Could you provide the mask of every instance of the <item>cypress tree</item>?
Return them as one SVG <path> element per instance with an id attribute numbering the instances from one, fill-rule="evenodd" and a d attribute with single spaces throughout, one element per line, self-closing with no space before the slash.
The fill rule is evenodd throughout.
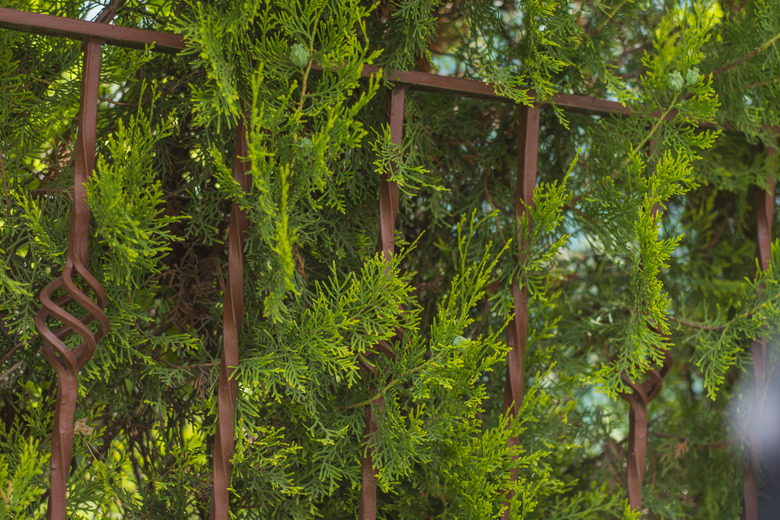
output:
<path id="1" fill-rule="evenodd" d="M 743 509 L 742 475 L 754 464 L 727 419 L 728 406 L 744 392 L 738 381 L 750 379 L 752 342 L 773 340 L 780 313 L 780 251 L 774 241 L 762 264 L 757 261 L 758 196 L 774 204 L 776 127 L 780 124 L 780 0 L 641 2 L 287 0 L 101 2 L 9 0 L 1 6 L 91 20 L 114 13 L 112 24 L 182 34 L 188 47 L 177 55 L 105 45 L 102 52 L 96 167 L 86 188 L 90 207 L 90 269 L 106 292 L 110 330 L 80 374 L 67 509 L 71 518 L 208 518 L 212 504 L 212 461 L 217 427 L 219 374 L 229 266 L 227 262 L 231 204 L 247 216 L 239 363 L 230 376 L 237 386 L 229 511 L 239 519 L 355 518 L 361 501 L 361 462 L 370 448 L 378 485 L 378 518 L 537 519 L 646 518 L 736 518 Z M 69 234 L 82 61 L 79 42 L 0 28 L 0 371 L 0 518 L 45 518 L 57 378 L 42 354 L 35 323 L 41 290 L 62 271 Z M 641 510 L 632 509 L 627 500 L 628 405 L 619 398 L 669 356 L 674 362 L 650 408 Z M 498 96 L 489 99 L 407 88 L 402 142 L 395 140 L 385 117 L 394 72 L 413 70 L 491 82 Z M 516 414 L 505 411 L 507 328 L 514 312 L 513 281 L 528 292 L 529 308 L 524 395 Z M 515 200 L 519 129 L 525 109 L 541 107 L 537 187 L 517 219 Z M 380 252 L 379 186 L 384 177 L 396 183 L 400 193 L 392 256 Z M 632 115 L 597 115 L 566 110 L 554 103 L 558 93 L 619 101 Z M 234 150 L 240 150 L 248 181 L 244 187 L 232 177 Z M 366 436 L 367 409 L 373 410 L 377 430 Z M 82 340 L 74 334 L 63 341 L 72 349 Z M 767 350 L 769 373 L 776 352 Z M 367 79 L 365 65 L 379 68 Z"/>

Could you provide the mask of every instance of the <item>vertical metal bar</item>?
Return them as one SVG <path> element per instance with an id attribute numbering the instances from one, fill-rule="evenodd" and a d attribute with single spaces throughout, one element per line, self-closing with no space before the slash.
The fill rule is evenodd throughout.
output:
<path id="1" fill-rule="evenodd" d="M 630 380 L 626 373 L 621 374 L 623 382 L 632 389 L 632 392 L 623 392 L 619 395 L 630 404 L 627 458 L 627 483 L 630 506 L 636 510 L 641 510 L 641 492 L 645 465 L 648 418 L 647 404 L 657 396 L 662 387 L 662 379 L 671 366 L 671 358 L 667 355 L 661 372 L 654 369 L 648 371 L 649 379 L 641 384 L 635 383 Z"/>
<path id="2" fill-rule="evenodd" d="M 386 175 L 381 178 L 380 187 L 379 209 L 380 215 L 380 229 L 379 248 L 384 254 L 387 259 L 391 258 L 394 252 L 394 235 L 399 199 L 399 191 L 397 183 L 390 181 Z M 403 139 L 404 103 L 406 90 L 402 88 L 396 88 L 391 91 L 388 110 L 388 117 L 391 135 L 391 140 L 394 145 L 402 146 Z"/>
<path id="3" fill-rule="evenodd" d="M 528 313 L 527 290 L 526 286 L 520 287 L 519 281 L 513 280 L 512 291 L 514 306 L 514 319 L 508 324 L 507 339 L 510 349 L 507 356 L 508 365 L 504 399 L 504 410 L 512 408 L 513 414 L 517 414 L 523 398 L 523 363 L 527 340 L 528 324 Z M 519 137 L 518 167 L 515 194 L 515 215 L 518 226 L 533 204 L 533 192 L 536 185 L 538 153 L 540 111 L 539 107 L 522 107 Z M 517 234 L 519 257 L 521 261 L 526 254 L 522 236 L 524 231 L 518 227 Z M 533 225 L 529 220 L 528 226 Z"/>
<path id="4" fill-rule="evenodd" d="M 756 463 L 755 457 L 749 456 L 747 464 L 743 466 L 744 507 L 741 518 L 744 520 L 758 520 L 758 485 L 755 465 Z"/>
<path id="5" fill-rule="evenodd" d="M 627 484 L 629 499 L 629 504 L 633 510 L 641 510 L 641 492 L 645 467 L 648 419 L 648 404 L 660 393 L 663 383 L 663 377 L 667 374 L 673 363 L 672 359 L 668 352 L 665 352 L 663 365 L 660 370 L 652 369 L 648 371 L 648 379 L 641 384 L 633 383 L 625 372 L 620 375 L 624 383 L 631 388 L 632 392 L 621 392 L 620 396 L 630 404 L 627 458 Z"/>
<path id="6" fill-rule="evenodd" d="M 231 461 L 234 451 L 234 416 L 238 390 L 237 380 L 233 376 L 239 361 L 239 340 L 243 322 L 244 300 L 244 244 L 248 226 L 247 216 L 234 200 L 231 211 L 228 236 L 228 283 L 225 291 L 223 317 L 223 347 L 220 365 L 218 392 L 218 416 L 214 447 L 213 466 L 213 498 L 210 517 L 214 520 L 229 520 L 229 491 L 232 469 Z M 249 190 L 248 162 L 244 160 L 248 154 L 244 119 L 240 119 L 236 131 L 233 164 L 233 176 L 245 192 Z"/>
<path id="7" fill-rule="evenodd" d="M 648 378 L 643 384 L 633 383 L 625 372 L 621 374 L 621 378 L 625 384 L 631 388 L 631 392 L 621 392 L 620 396 L 629 403 L 629 420 L 628 447 L 626 453 L 627 471 L 626 475 L 629 501 L 629 505 L 635 510 L 641 510 L 641 495 L 643 479 L 645 468 L 648 422 L 648 403 L 660 393 L 663 384 L 662 380 L 672 365 L 672 359 L 670 353 L 664 352 L 664 364 L 660 370 L 652 369 L 647 372 Z M 651 139 L 648 144 L 648 160 L 652 161 L 655 155 L 657 143 L 655 139 Z M 651 211 L 654 217 L 660 210 L 660 205 L 656 202 Z"/>
<path id="8" fill-rule="evenodd" d="M 49 520 L 64 520 L 66 516 L 66 491 L 72 453 L 75 408 L 78 394 L 78 373 L 93 356 L 97 344 L 109 330 L 110 324 L 103 310 L 107 302 L 107 294 L 90 272 L 88 254 L 90 209 L 87 201 L 86 186 L 95 164 L 97 110 L 101 60 L 102 40 L 92 39 L 84 43 L 84 63 L 82 77 L 78 136 L 76 141 L 74 175 L 74 201 L 72 207 L 66 261 L 61 275 L 42 290 L 40 296 L 43 308 L 35 318 L 35 326 L 44 342 L 43 351 L 45 357 L 58 373 L 58 385 L 50 467 L 50 488 L 48 515 Z M 96 295 L 97 304 L 76 285 L 73 279 L 74 270 Z M 74 302 L 86 310 L 87 314 L 79 319 L 61 307 L 69 302 Z M 84 341 L 71 351 L 60 338 L 77 333 Z M 67 332 L 50 330 L 46 322 L 51 315 L 64 324 Z M 66 296 L 52 300 L 52 296 L 59 288 L 64 288 Z M 98 320 L 98 331 L 94 335 L 86 324 Z"/>
<path id="9" fill-rule="evenodd" d="M 361 496 L 358 515 L 359 520 L 375 520 L 378 511 L 377 496 L 377 479 L 373 462 L 375 449 L 372 445 L 372 439 L 376 433 L 377 427 L 374 410 L 384 404 L 384 398 L 380 397 L 373 400 L 371 404 L 366 408 L 366 419 L 365 436 L 367 445 L 361 460 Z M 382 252 L 386 259 L 390 260 L 394 253 L 394 234 L 399 202 L 399 189 L 397 183 L 389 179 L 387 175 L 383 175 L 380 184 L 379 204 L 380 232 L 378 250 Z M 401 147 L 403 140 L 403 133 L 405 88 L 395 88 L 390 92 L 388 111 L 388 116 L 392 143 Z M 381 344 L 376 347 L 377 351 L 392 358 L 389 344 Z"/>
<path id="10" fill-rule="evenodd" d="M 519 135 L 518 163 L 515 193 L 515 216 L 517 224 L 518 260 L 522 261 L 527 253 L 523 237 L 524 230 L 520 228 L 522 218 L 528 214 L 528 210 L 533 206 L 533 193 L 536 186 L 537 176 L 538 151 L 540 116 L 540 108 L 534 107 L 521 107 Z M 524 395 L 523 366 L 528 334 L 528 294 L 525 284 L 521 287 L 517 279 L 512 282 L 512 291 L 514 307 L 514 316 L 507 329 L 507 341 L 510 349 L 507 355 L 507 372 L 504 396 L 504 410 L 510 410 L 515 417 L 518 413 Z M 511 511 L 508 504 L 503 515 L 503 519 L 509 519 Z M 514 469 L 510 478 L 516 479 L 517 473 Z M 515 445 L 518 440 L 514 438 L 509 441 Z M 507 498 L 511 500 L 513 495 L 511 491 Z M 532 225 L 529 215 L 528 226 Z"/>
<path id="11" fill-rule="evenodd" d="M 365 416 L 366 427 L 364 431 L 368 444 L 361 459 L 361 497 L 358 516 L 359 520 L 375 520 L 378 511 L 377 494 L 377 478 L 374 471 L 373 458 L 375 448 L 371 444 L 371 436 L 375 434 L 377 427 L 374 408 L 384 404 L 384 398 L 380 397 L 372 402 L 372 404 L 366 407 Z"/>
<path id="12" fill-rule="evenodd" d="M 762 190 L 757 193 L 757 258 L 760 270 L 765 271 L 770 267 L 771 259 L 772 225 L 775 209 L 775 181 L 773 173 L 773 167 L 776 155 L 776 146 L 767 148 L 768 161 L 771 165 L 767 174 L 767 191 Z M 758 482 L 757 475 L 758 453 L 750 453 L 746 464 L 743 468 L 744 505 L 743 518 L 747 520 L 758 520 Z M 767 339 L 762 337 L 754 340 L 751 346 L 751 353 L 753 361 L 753 373 L 756 395 L 761 395 L 765 384 Z"/>
<path id="13" fill-rule="evenodd" d="M 771 166 L 767 174 L 767 191 L 760 190 L 757 195 L 757 258 L 760 270 L 766 271 L 771 263 L 772 224 L 774 217 L 775 182 Z M 751 351 L 754 362 L 754 378 L 757 391 L 761 389 L 766 369 L 766 338 L 758 338 L 752 345 Z M 768 162 L 774 163 L 777 148 L 771 147 L 767 149 Z"/>

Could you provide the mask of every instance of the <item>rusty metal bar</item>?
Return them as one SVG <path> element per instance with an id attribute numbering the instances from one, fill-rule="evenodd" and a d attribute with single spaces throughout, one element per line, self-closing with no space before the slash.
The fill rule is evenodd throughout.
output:
<path id="1" fill-rule="evenodd" d="M 774 218 L 775 208 L 775 181 L 771 168 L 767 175 L 767 191 L 761 190 L 758 194 L 757 199 L 757 228 L 758 258 L 759 266 L 762 271 L 766 271 L 770 267 L 771 259 L 772 223 Z M 777 150 L 773 145 L 767 149 L 768 158 L 771 165 L 774 162 Z"/>
<path id="2" fill-rule="evenodd" d="M 509 103 L 514 103 L 511 99 L 496 93 L 494 84 L 468 78 L 445 76 L 416 71 L 390 71 L 387 78 L 397 86 L 402 87 L 445 92 L 471 97 L 481 97 Z M 540 101 L 536 105 L 554 105 L 576 111 L 598 114 L 612 114 L 631 115 L 631 110 L 617 102 L 585 96 L 569 94 L 556 94 L 550 100 Z M 379 73 L 382 69 L 373 66 L 365 65 L 361 73 L 363 78 L 368 78 Z M 321 72 L 326 69 L 315 63 L 312 70 Z M 535 93 L 529 90 L 530 98 L 536 98 Z"/>
<path id="3" fill-rule="evenodd" d="M 649 402 L 657 396 L 662 387 L 662 380 L 672 365 L 672 359 L 670 353 L 664 352 L 664 363 L 660 372 L 652 368 L 648 373 L 649 379 L 640 385 L 632 383 L 625 372 L 621 374 L 621 379 L 631 388 L 633 392 L 624 392 L 619 395 L 629 403 L 629 423 L 628 448 L 626 452 L 627 466 L 627 484 L 629 499 L 629 505 L 636 510 L 641 510 L 641 492 L 645 467 L 648 417 L 647 407 Z M 657 143 L 655 139 L 651 139 L 648 144 L 647 160 L 652 160 L 656 152 Z M 650 211 L 655 216 L 660 210 L 660 204 L 656 203 Z"/>
<path id="4" fill-rule="evenodd" d="M 518 254 L 518 261 L 522 262 L 527 253 L 523 235 L 525 231 L 521 226 L 522 218 L 527 216 L 529 228 L 532 224 L 528 213 L 533 204 L 533 194 L 536 186 L 540 119 L 540 108 L 534 107 L 520 107 L 520 123 L 518 137 L 518 162 L 514 200 Z M 512 292 L 514 307 L 514 316 L 507 328 L 507 341 L 509 348 L 507 355 L 507 371 L 503 405 L 505 411 L 510 410 L 513 416 L 517 416 L 524 395 L 523 366 L 528 334 L 528 293 L 525 284 L 521 287 L 518 280 L 512 280 Z M 507 503 L 503 516 L 505 520 L 510 518 L 510 508 Z M 513 470 L 511 476 L 512 480 L 516 479 L 517 471 Z M 509 442 L 514 445 L 519 441 L 513 437 Z M 512 492 L 506 497 L 511 500 Z"/>
<path id="5" fill-rule="evenodd" d="M 78 39 L 93 37 L 102 38 L 106 43 L 123 47 L 142 48 L 149 44 L 155 44 L 154 50 L 162 52 L 177 53 L 185 48 L 186 44 L 181 36 L 169 33 L 116 26 L 64 17 L 0 8 L 0 27 L 33 33 Z M 513 102 L 506 97 L 497 94 L 493 84 L 467 78 L 444 76 L 415 71 L 391 71 L 387 77 L 399 86 L 449 92 L 467 96 L 484 97 L 506 102 Z M 631 115 L 631 110 L 617 102 L 585 96 L 566 94 L 556 94 L 551 99 L 538 102 L 545 105 L 553 104 L 562 108 L 590 113 Z M 363 67 L 362 76 L 366 78 L 380 72 L 379 68 L 367 65 Z M 312 68 L 317 72 L 324 69 L 315 63 Z M 530 92 L 531 98 L 535 97 L 534 93 Z"/>
<path id="6" fill-rule="evenodd" d="M 154 50 L 172 53 L 177 53 L 185 48 L 186 44 L 181 36 L 169 33 L 122 27 L 64 17 L 0 8 L 0 27 L 27 32 L 77 39 L 92 37 L 102 38 L 108 44 L 134 48 L 143 48 L 149 44 L 155 44 Z M 507 97 L 496 94 L 494 85 L 473 79 L 444 76 L 414 71 L 393 71 L 388 74 L 389 79 L 400 86 L 450 92 L 468 96 L 484 97 L 506 102 L 512 102 Z M 560 107 L 593 113 L 630 115 L 630 110 L 617 102 L 583 96 L 567 94 L 558 94 L 542 103 L 556 105 Z M 379 68 L 367 65 L 363 67 L 362 76 L 367 78 L 379 72 Z M 324 69 L 315 63 L 312 68 L 317 72 Z"/>
<path id="7" fill-rule="evenodd" d="M 375 398 L 366 408 L 366 418 L 365 437 L 367 445 L 361 459 L 361 495 L 358 516 L 359 520 L 376 520 L 378 510 L 377 495 L 377 478 L 375 473 L 372 440 L 377 430 L 375 410 L 384 405 L 384 397 Z M 389 261 L 394 253 L 394 233 L 398 210 L 399 196 L 399 186 L 385 174 L 380 180 L 379 209 L 380 224 L 378 250 L 382 252 Z M 390 93 L 388 105 L 388 117 L 392 143 L 401 147 L 403 140 L 403 127 L 405 108 L 405 88 L 394 88 Z M 374 350 L 392 359 L 393 355 L 390 343 L 380 342 Z M 371 373 L 370 364 L 366 363 L 364 367 Z"/>
<path id="8" fill-rule="evenodd" d="M 379 205 L 380 219 L 380 241 L 379 246 L 387 259 L 391 258 L 394 252 L 394 234 L 399 202 L 399 189 L 397 183 L 391 180 L 385 175 L 381 180 Z M 403 142 L 403 126 L 405 110 L 405 88 L 396 88 L 391 91 L 388 110 L 388 117 L 391 135 L 391 140 L 394 145 L 401 147 Z"/>
<path id="9" fill-rule="evenodd" d="M 153 50 L 175 54 L 186 48 L 186 44 L 181 36 L 169 33 L 116 26 L 76 19 L 29 12 L 6 8 L 0 8 L 0 27 L 27 32 L 77 39 L 94 37 L 101 38 L 108 44 L 133 48 L 143 48 L 147 45 L 154 44 Z M 426 90 L 443 91 L 471 97 L 483 97 L 510 103 L 510 99 L 496 93 L 493 84 L 472 79 L 438 75 L 415 71 L 391 71 L 388 75 L 389 79 L 400 86 Z M 553 105 L 575 111 L 597 114 L 618 114 L 627 116 L 632 114 L 631 110 L 617 102 L 586 96 L 559 93 L 544 101 L 538 101 L 538 105 Z M 362 77 L 367 78 L 379 72 L 379 68 L 366 65 L 362 71 Z M 313 64 L 312 70 L 321 72 L 324 68 L 317 64 Z M 536 98 L 535 93 L 529 90 L 530 98 Z M 667 118 L 674 117 L 674 113 L 670 113 Z M 701 123 L 705 126 L 712 127 L 714 125 Z"/>
<path id="10" fill-rule="evenodd" d="M 760 190 L 757 194 L 757 258 L 760 270 L 765 271 L 770 268 L 771 260 L 772 226 L 775 210 L 775 181 L 771 166 L 767 174 L 767 190 Z M 749 453 L 748 460 L 743 466 L 744 512 L 742 517 L 746 520 L 758 520 L 758 488 L 757 467 L 759 463 L 759 453 Z M 751 345 L 751 356 L 753 360 L 753 368 L 754 386 L 756 395 L 761 395 L 766 384 L 765 376 L 766 368 L 767 339 L 762 337 L 754 340 Z M 776 146 L 772 146 L 767 149 L 768 161 L 773 165 L 776 155 Z M 776 135 L 779 129 L 774 129 Z"/>
<path id="11" fill-rule="evenodd" d="M 105 43 L 118 46 L 143 49 L 147 45 L 153 44 L 155 51 L 171 53 L 177 53 L 186 47 L 183 38 L 175 34 L 109 25 L 105 23 L 87 21 L 70 18 L 23 11 L 7 8 L 0 8 L 0 27 L 31 33 L 76 39 L 95 38 L 103 39 Z"/>
<path id="12" fill-rule="evenodd" d="M 78 373 L 93 356 L 97 344 L 108 332 L 110 324 L 103 310 L 107 303 L 107 296 L 103 288 L 90 272 L 88 254 L 90 209 L 87 201 L 86 186 L 95 163 L 98 96 L 102 48 L 103 42 L 98 39 L 91 39 L 84 44 L 84 62 L 81 91 L 78 137 L 76 143 L 74 173 L 74 195 L 65 265 L 60 276 L 42 290 L 40 296 L 43 308 L 35 318 L 35 326 L 44 343 L 43 352 L 45 357 L 58 373 L 58 385 L 50 467 L 50 488 L 48 515 L 49 520 L 66 520 L 66 490 L 72 454 L 75 409 L 78 395 Z M 67 335 L 53 332 L 45 322 L 51 315 L 82 338 L 83 342 L 71 351 L 59 337 Z M 61 307 L 70 300 L 88 311 L 84 317 L 77 318 Z M 98 298 L 96 303 L 77 286 L 73 279 L 74 270 Z M 52 295 L 62 287 L 68 295 L 52 301 Z M 98 320 L 98 331 L 94 335 L 86 324 Z"/>
<path id="13" fill-rule="evenodd" d="M 361 496 L 358 515 L 358 520 L 375 520 L 378 511 L 377 494 L 377 478 L 374 472 L 373 455 L 375 449 L 371 444 L 371 436 L 374 435 L 377 429 L 374 407 L 384 406 L 384 397 L 380 397 L 373 400 L 371 404 L 366 407 L 365 416 L 365 422 L 366 424 L 364 432 L 366 440 L 369 444 L 361 458 Z"/>
<path id="14" fill-rule="evenodd" d="M 754 456 L 750 455 L 748 458 L 747 464 L 743 464 L 743 479 L 744 501 L 744 508 L 741 517 L 744 520 L 758 520 L 758 487 L 756 467 L 757 462 Z"/>
<path id="15" fill-rule="evenodd" d="M 663 365 L 660 370 L 650 369 L 646 374 L 650 377 L 641 384 L 632 382 L 625 372 L 621 376 L 624 383 L 631 388 L 632 392 L 622 392 L 618 394 L 630 404 L 627 461 L 627 483 L 629 499 L 629 505 L 635 510 L 641 510 L 641 492 L 645 466 L 648 419 L 648 403 L 654 399 L 661 391 L 663 378 L 668 372 L 672 364 L 672 357 L 665 351 Z"/>
<path id="16" fill-rule="evenodd" d="M 512 414 L 517 415 L 523 396 L 523 361 L 527 342 L 528 322 L 528 298 L 526 286 L 520 287 L 518 280 L 513 280 L 512 291 L 514 306 L 514 317 L 507 328 L 507 341 L 510 348 L 507 357 L 508 367 L 504 398 L 504 410 L 512 408 Z M 523 216 L 528 216 L 528 211 L 533 205 L 533 193 L 536 185 L 540 118 L 540 111 L 538 107 L 521 107 L 521 118 L 519 136 L 518 164 L 515 194 L 515 217 L 518 227 Z M 517 227 L 518 261 L 524 260 L 526 245 L 523 240 L 523 229 Z M 529 220 L 528 226 L 533 225 Z"/>
<path id="17" fill-rule="evenodd" d="M 177 53 L 185 48 L 186 44 L 181 36 L 169 33 L 122 27 L 64 17 L 0 8 L 0 27 L 33 33 L 78 39 L 93 37 L 101 38 L 108 44 L 134 48 L 143 48 L 149 44 L 155 44 L 154 50 L 171 53 Z M 494 84 L 466 78 L 443 76 L 415 71 L 391 71 L 388 75 L 389 79 L 400 86 L 456 93 L 462 95 L 484 97 L 506 102 L 513 102 L 506 97 L 496 94 Z M 554 104 L 562 108 L 600 114 L 614 114 L 631 115 L 631 110 L 617 102 L 589 97 L 569 94 L 556 94 L 551 99 L 538 102 L 542 104 Z M 367 65 L 363 67 L 362 76 L 367 78 L 379 72 L 379 68 Z M 313 70 L 322 71 L 321 65 L 313 64 Z M 535 93 L 531 92 L 531 97 L 535 98 Z"/>
<path id="18" fill-rule="evenodd" d="M 515 103 L 510 98 L 496 93 L 494 84 L 467 78 L 438 75 L 415 71 L 390 71 L 387 78 L 396 85 L 419 89 L 451 93 L 471 97 L 482 97 L 508 103 Z M 572 94 L 559 93 L 546 100 L 536 100 L 536 93 L 529 89 L 529 95 L 535 102 L 534 106 L 539 107 L 547 105 L 552 105 L 572 111 L 590 114 L 607 115 L 611 114 L 625 116 L 637 115 L 630 108 L 626 107 L 615 101 Z M 380 68 L 369 66 L 363 66 L 362 77 L 367 78 L 380 72 Z M 713 129 L 718 128 L 713 123 L 701 122 L 696 123 L 702 127 Z M 671 120 L 678 114 L 675 109 L 665 115 L 665 120 Z M 650 116 L 657 119 L 662 116 L 662 110 L 655 110 Z M 314 70 L 323 70 L 320 66 L 315 64 Z"/>
<path id="19" fill-rule="evenodd" d="M 228 283 L 225 289 L 223 317 L 223 347 L 220 365 L 218 392 L 218 414 L 213 457 L 213 498 L 211 512 L 211 520 L 229 520 L 229 491 L 232 469 L 231 461 L 234 451 L 234 420 L 235 408 L 238 392 L 238 383 L 233 375 L 239 363 L 239 340 L 243 322 L 244 300 L 244 245 L 248 229 L 248 217 L 234 200 L 231 211 L 228 236 Z M 236 130 L 233 164 L 233 178 L 245 192 L 250 189 L 250 180 L 247 174 L 249 163 L 243 159 L 249 156 L 244 121 L 241 117 Z"/>

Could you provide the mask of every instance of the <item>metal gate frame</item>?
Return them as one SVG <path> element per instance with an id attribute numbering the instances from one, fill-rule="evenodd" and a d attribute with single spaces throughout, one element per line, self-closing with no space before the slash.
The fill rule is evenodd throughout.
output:
<path id="1" fill-rule="evenodd" d="M 75 157 L 74 198 L 65 264 L 60 275 L 40 292 L 42 309 L 35 319 L 45 358 L 58 372 L 58 387 L 53 431 L 48 519 L 66 520 L 66 490 L 74 433 L 74 412 L 78 400 L 78 371 L 88 363 L 110 326 L 104 310 L 107 303 L 107 294 L 89 271 L 88 251 L 90 214 L 85 186 L 96 162 L 96 127 L 102 46 L 109 45 L 140 49 L 152 45 L 152 51 L 176 54 L 187 46 L 181 36 L 168 33 L 109 25 L 113 12 L 95 22 L 0 8 L 0 28 L 83 41 L 84 61 Z M 239 363 L 239 337 L 243 321 L 244 242 L 248 227 L 248 218 L 234 201 L 231 211 L 228 238 L 228 282 L 224 292 L 223 339 L 218 388 L 218 413 L 213 458 L 213 481 L 212 520 L 229 519 L 229 493 L 234 445 L 234 413 L 238 390 L 237 381 L 231 376 Z M 518 135 L 518 165 L 515 196 L 515 216 L 518 222 L 533 202 L 533 192 L 536 185 L 540 111 L 552 105 L 563 109 L 599 115 L 632 116 L 631 110 L 614 101 L 570 94 L 557 94 L 550 99 L 538 101 L 534 106 L 522 107 Z M 639 511 L 647 439 L 648 403 L 660 393 L 663 378 L 672 363 L 668 352 L 662 368 L 649 370 L 646 382 L 634 383 L 624 373 L 621 378 L 633 391 L 619 394 L 630 404 L 627 461 L 627 487 L 630 506 Z M 469 79 L 414 72 L 391 71 L 386 76 L 394 86 L 389 93 L 388 114 L 392 143 L 402 144 L 405 91 L 414 88 L 512 103 L 496 93 L 492 84 Z M 514 317 L 507 330 L 508 351 L 504 407 L 516 415 L 523 398 L 523 363 L 528 334 L 528 290 L 513 281 Z M 390 258 L 394 252 L 394 232 L 399 200 L 399 187 L 385 175 L 380 181 L 379 196 L 380 234 L 378 249 Z M 771 260 L 771 227 L 774 216 L 775 180 L 767 176 L 768 191 L 759 191 L 757 198 L 758 260 L 761 271 L 767 269 Z M 375 520 L 378 508 L 373 460 L 374 447 L 369 446 L 361 460 L 362 483 L 359 520 Z M 239 158 L 248 156 L 244 121 L 238 121 L 233 162 L 233 177 L 244 190 L 249 189 L 248 164 Z M 745 496 L 744 519 L 758 519 L 755 461 L 751 460 L 744 469 L 743 481 Z M 766 341 L 759 337 L 751 345 L 756 385 L 765 373 Z M 383 399 L 379 397 L 366 407 L 366 439 L 377 430 L 373 410 Z M 73 281 L 74 270 L 95 293 L 97 301 L 91 300 Z M 86 312 L 81 318 L 71 315 L 62 307 L 70 302 L 79 305 Z M 71 351 L 61 339 L 76 333 L 83 342 Z M 50 315 L 64 324 L 53 332 L 45 322 Z M 362 75 L 366 78 L 382 72 L 377 68 L 365 65 Z M 393 357 L 389 345 L 379 344 L 374 351 Z M 53 292 L 64 287 L 66 295 L 52 301 Z M 96 335 L 86 326 L 95 320 L 99 323 Z M 518 249 L 523 252 L 522 233 L 517 229 Z M 766 152 L 772 156 L 777 151 L 772 146 Z M 510 518 L 508 507 L 503 518 Z"/>

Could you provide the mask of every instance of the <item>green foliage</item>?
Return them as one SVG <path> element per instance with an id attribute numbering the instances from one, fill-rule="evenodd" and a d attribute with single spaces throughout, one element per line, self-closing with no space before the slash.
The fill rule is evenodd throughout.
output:
<path id="1" fill-rule="evenodd" d="M 361 457 L 372 446 L 379 484 L 379 519 L 500 519 L 506 507 L 512 519 L 722 518 L 740 515 L 740 455 L 730 447 L 723 412 L 750 360 L 749 346 L 756 337 L 775 337 L 780 314 L 780 243 L 774 242 L 769 269 L 761 272 L 755 260 L 756 198 L 779 174 L 772 148 L 780 109 L 779 0 L 732 2 L 477 2 L 321 0 L 180 2 L 127 0 L 117 7 L 114 25 L 177 32 L 188 48 L 176 56 L 104 46 L 101 76 L 96 167 L 87 186 L 90 208 L 90 268 L 107 292 L 111 330 L 81 374 L 68 514 L 74 518 L 205 518 L 209 515 L 218 369 L 227 272 L 228 217 L 235 202 L 247 216 L 245 292 L 230 508 L 236 518 L 354 518 L 360 498 Z M 0 38 L 0 372 L 0 518 L 44 518 L 56 375 L 42 358 L 34 324 L 39 294 L 62 270 L 68 240 L 81 66 L 79 42 L 1 29 Z M 675 362 L 650 410 L 642 513 L 624 500 L 628 405 L 615 397 L 625 389 L 622 374 L 640 383 L 668 352 Z M 616 99 L 631 116 L 589 115 L 541 104 L 538 180 L 532 203 L 515 210 L 520 106 L 554 100 L 557 93 Z M 500 99 L 486 100 L 407 88 L 402 142 L 395 143 L 385 116 L 392 69 L 440 73 L 491 82 Z M 525 394 L 517 417 L 504 412 L 508 323 L 515 312 L 514 282 L 529 295 L 528 340 L 524 361 Z M 393 257 L 376 253 L 380 179 L 395 181 L 401 191 Z M 5 7 L 92 19 L 106 6 L 99 2 L 3 1 Z M 246 137 L 249 189 L 232 179 L 234 141 Z M 364 423 L 371 407 L 378 431 L 367 437 Z M 364 65 L 383 67 L 366 79 Z"/>
<path id="2" fill-rule="evenodd" d="M 0 518 L 5 519 L 19 518 L 30 513 L 36 509 L 38 498 L 48 486 L 45 477 L 49 454 L 39 451 L 39 441 L 35 439 L 26 439 L 20 435 L 18 431 L 10 431 L 3 440 L 3 452 L 8 455 L 0 456 L 0 479 L 4 484 L 0 501 Z"/>
<path id="3" fill-rule="evenodd" d="M 153 131 L 143 113 L 137 118 L 131 118 L 127 129 L 120 119 L 115 136 L 108 137 L 107 153 L 113 160 L 113 164 L 109 163 L 104 156 L 98 158 L 95 173 L 88 186 L 87 193 L 91 212 L 101 224 L 95 233 L 99 244 L 105 248 L 107 260 L 103 277 L 106 282 L 117 285 L 132 286 L 138 274 L 158 274 L 158 262 L 170 248 L 167 244 L 176 238 L 165 229 L 178 218 L 163 215 L 160 207 L 164 202 L 160 182 L 155 179 L 153 165 L 155 144 L 169 135 L 170 129 L 159 127 Z"/>
<path id="4" fill-rule="evenodd" d="M 390 12 L 387 23 L 380 25 L 381 31 L 372 36 L 374 41 L 385 41 L 384 51 L 379 63 L 391 70 L 407 70 L 413 67 L 415 59 L 421 58 L 430 60 L 431 56 L 428 46 L 434 38 L 437 26 L 436 11 L 441 2 L 437 0 L 411 0 L 393 5 L 386 6 L 385 10 Z"/>

